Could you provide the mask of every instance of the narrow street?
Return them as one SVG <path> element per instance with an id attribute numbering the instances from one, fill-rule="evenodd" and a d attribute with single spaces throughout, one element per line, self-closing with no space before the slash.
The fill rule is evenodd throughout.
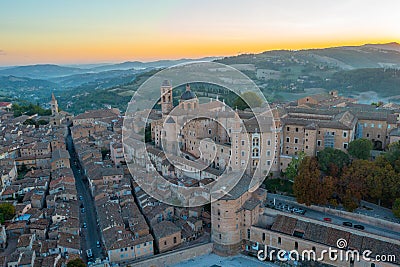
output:
<path id="1" fill-rule="evenodd" d="M 95 206 L 94 201 L 90 193 L 88 182 L 84 179 L 76 153 L 74 148 L 71 133 L 68 129 L 68 134 L 66 139 L 67 147 L 70 155 L 71 167 L 73 171 L 76 183 L 77 192 L 78 198 L 80 201 L 80 206 L 79 210 L 80 214 L 80 220 L 82 240 L 82 247 L 83 257 L 87 258 L 86 255 L 86 250 L 91 249 L 93 254 L 93 260 L 99 258 L 103 259 L 106 257 L 103 251 L 102 246 L 100 230 L 97 223 L 97 218 L 95 210 Z M 98 247 L 97 242 L 100 242 L 101 248 Z M 86 223 L 86 228 L 82 227 Z"/>

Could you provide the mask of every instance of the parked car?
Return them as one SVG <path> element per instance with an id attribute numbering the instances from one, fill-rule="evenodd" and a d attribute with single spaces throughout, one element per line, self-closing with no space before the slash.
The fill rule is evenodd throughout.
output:
<path id="1" fill-rule="evenodd" d="M 87 224 L 85 223 L 84 222 L 82 227 L 84 228 L 87 228 Z"/>
<path id="2" fill-rule="evenodd" d="M 93 250 L 90 249 L 86 250 L 86 252 L 88 259 L 91 259 L 93 256 L 92 251 Z"/>
<path id="3" fill-rule="evenodd" d="M 98 240 L 96 244 L 97 248 L 98 248 L 102 247 L 101 246 L 99 241 Z"/>
<path id="4" fill-rule="evenodd" d="M 333 220 L 331 218 L 327 217 L 323 218 L 323 220 L 327 222 L 331 222 Z"/>
<path id="5" fill-rule="evenodd" d="M 85 212 L 85 208 L 82 208 L 81 211 L 83 214 Z"/>
<path id="6" fill-rule="evenodd" d="M 353 227 L 360 230 L 364 230 L 366 228 L 362 225 L 354 225 Z"/>
<path id="7" fill-rule="evenodd" d="M 351 227 L 354 225 L 350 222 L 343 222 L 342 225 L 350 227 Z"/>

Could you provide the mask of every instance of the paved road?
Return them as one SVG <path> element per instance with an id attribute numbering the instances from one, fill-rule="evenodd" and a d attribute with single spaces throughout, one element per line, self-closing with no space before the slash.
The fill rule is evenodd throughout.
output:
<path id="1" fill-rule="evenodd" d="M 87 180 L 84 180 L 80 170 L 80 166 L 75 164 L 78 160 L 75 151 L 71 135 L 70 130 L 66 140 L 67 142 L 67 146 L 71 159 L 71 167 L 73 171 L 75 177 L 78 199 L 82 198 L 81 203 L 83 205 L 85 212 L 83 213 L 80 207 L 80 220 L 82 232 L 82 244 L 83 256 L 86 257 L 86 250 L 91 249 L 93 254 L 93 259 L 99 258 L 104 259 L 105 257 L 102 247 L 97 248 L 97 242 L 100 241 L 101 243 L 101 236 L 99 228 L 97 222 L 97 218 L 95 210 L 94 200 L 91 196 Z M 86 223 L 87 228 L 83 228 L 83 223 Z"/>
<path id="2" fill-rule="evenodd" d="M 272 202 L 275 197 L 275 204 L 281 203 L 296 207 L 300 207 L 307 212 L 303 215 L 299 215 L 304 217 L 319 220 L 323 220 L 323 218 L 328 217 L 332 219 L 331 223 L 337 225 L 342 225 L 343 222 L 350 222 L 354 225 L 355 224 L 359 224 L 364 226 L 365 228 L 363 231 L 391 238 L 395 238 L 400 239 L 400 233 L 383 228 L 357 221 L 330 214 L 327 207 L 327 212 L 322 212 L 314 210 L 310 208 L 305 207 L 294 204 L 292 199 L 288 197 L 274 194 L 268 194 L 268 200 Z"/>
<path id="3" fill-rule="evenodd" d="M 365 206 L 369 208 L 370 209 L 367 209 L 360 207 L 356 209 L 353 213 L 363 214 L 364 215 L 389 221 L 391 222 L 400 223 L 400 219 L 395 217 L 390 209 L 385 208 L 365 201 L 361 201 L 361 206 Z M 280 199 L 286 200 L 289 201 L 295 201 L 297 200 L 293 197 L 280 195 L 278 194 L 271 194 L 269 195 L 274 196 Z M 340 210 L 345 211 L 345 209 L 341 206 L 335 208 L 336 210 Z"/>

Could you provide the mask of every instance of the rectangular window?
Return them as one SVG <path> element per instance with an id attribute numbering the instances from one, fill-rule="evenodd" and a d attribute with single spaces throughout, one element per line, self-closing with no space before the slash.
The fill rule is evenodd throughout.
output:
<path id="1" fill-rule="evenodd" d="M 271 140 L 267 140 L 267 145 L 270 146 L 271 144 Z"/>
<path id="2" fill-rule="evenodd" d="M 271 161 L 269 159 L 267 162 L 268 167 L 269 166 L 271 165 Z"/>
<path id="3" fill-rule="evenodd" d="M 348 143 L 343 143 L 343 148 L 346 149 L 348 148 Z"/>
<path id="4" fill-rule="evenodd" d="M 296 138 L 294 139 L 295 143 L 296 144 L 297 144 L 299 140 L 300 139 Z"/>
<path id="5" fill-rule="evenodd" d="M 296 127 L 295 130 L 297 133 L 299 130 L 299 128 Z"/>
<path id="6" fill-rule="evenodd" d="M 287 141 L 289 144 L 290 140 L 290 137 L 287 137 L 286 139 L 286 143 Z"/>
<path id="7" fill-rule="evenodd" d="M 343 138 L 346 138 L 347 136 L 347 131 L 343 131 Z"/>
<path id="8" fill-rule="evenodd" d="M 317 140 L 317 146 L 321 146 L 321 140 Z"/>
<path id="9" fill-rule="evenodd" d="M 246 145 L 245 144 L 245 141 L 243 139 L 241 142 L 242 146 Z"/>

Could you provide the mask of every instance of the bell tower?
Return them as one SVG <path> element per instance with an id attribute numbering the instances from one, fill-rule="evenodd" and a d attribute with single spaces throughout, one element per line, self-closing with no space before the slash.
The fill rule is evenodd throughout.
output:
<path id="1" fill-rule="evenodd" d="M 172 86 L 169 80 L 164 80 L 161 86 L 161 105 L 163 117 L 164 116 L 168 114 L 172 111 L 173 107 L 173 103 Z"/>
<path id="2" fill-rule="evenodd" d="M 58 114 L 58 103 L 54 95 L 54 93 L 52 93 L 52 99 L 50 103 L 51 104 L 51 108 L 52 116 L 54 116 Z"/>

